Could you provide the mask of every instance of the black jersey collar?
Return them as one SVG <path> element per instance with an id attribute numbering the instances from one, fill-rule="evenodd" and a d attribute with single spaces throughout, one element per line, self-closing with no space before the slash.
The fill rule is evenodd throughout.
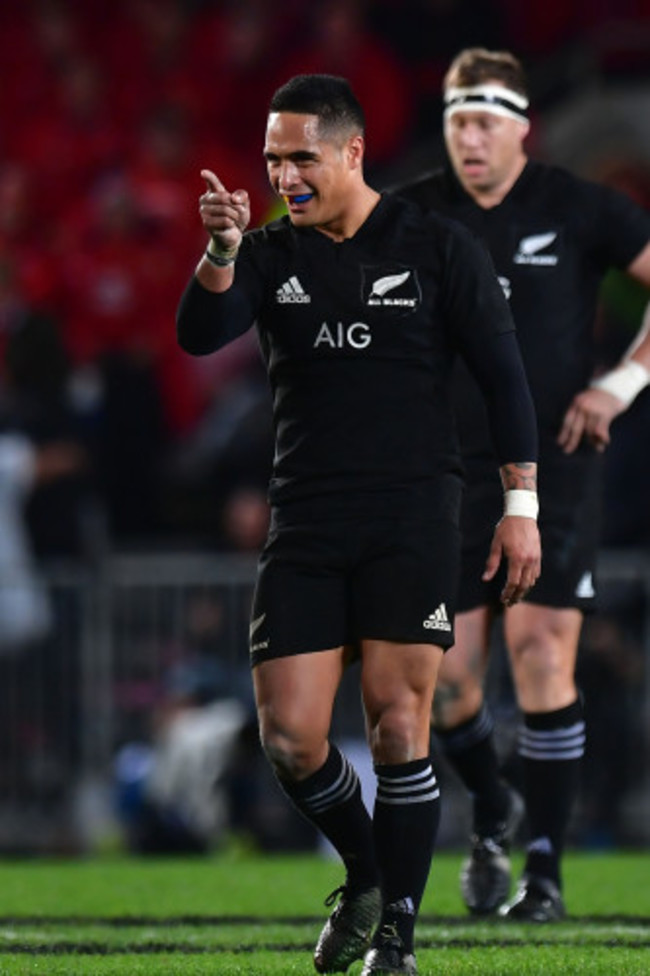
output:
<path id="1" fill-rule="evenodd" d="M 393 206 L 393 201 L 389 193 L 381 192 L 379 200 L 364 222 L 352 237 L 339 242 L 335 241 L 315 227 L 293 228 L 298 234 L 310 236 L 314 240 L 324 241 L 334 247 L 356 243 L 360 243 L 380 233 L 383 225 L 390 220 Z"/>

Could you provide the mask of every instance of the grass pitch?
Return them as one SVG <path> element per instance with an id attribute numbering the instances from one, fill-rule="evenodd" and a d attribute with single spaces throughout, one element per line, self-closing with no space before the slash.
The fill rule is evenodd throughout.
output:
<path id="1" fill-rule="evenodd" d="M 22 861 L 0 863 L 0 976 L 113 976 L 200 976 L 313 976 L 311 951 L 327 913 L 322 900 L 342 880 L 338 863 L 313 856 L 256 856 L 231 853 L 203 859 L 140 860 L 119 858 L 66 861 Z M 461 904 L 457 881 L 461 855 L 442 853 L 435 858 L 417 929 L 417 956 L 421 976 L 575 976 L 650 975 L 650 853 L 625 854 L 569 854 L 565 867 L 565 890 L 569 919 L 549 926 L 521 925 L 499 921 L 478 921 L 469 917 Z M 349 968 L 349 976 L 359 976 L 361 962 Z"/>

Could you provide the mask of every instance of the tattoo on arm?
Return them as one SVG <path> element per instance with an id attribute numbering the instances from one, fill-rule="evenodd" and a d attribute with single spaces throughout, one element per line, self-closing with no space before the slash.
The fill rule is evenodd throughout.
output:
<path id="1" fill-rule="evenodd" d="M 514 462 L 503 465 L 500 470 L 501 479 L 504 490 L 526 490 L 537 491 L 537 467 L 536 463 L 530 462 Z"/>

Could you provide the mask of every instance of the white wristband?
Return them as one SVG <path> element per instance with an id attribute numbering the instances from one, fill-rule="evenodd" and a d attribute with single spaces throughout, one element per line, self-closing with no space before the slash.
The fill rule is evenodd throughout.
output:
<path id="1" fill-rule="evenodd" d="M 629 358 L 625 363 L 595 380 L 590 384 L 592 388 L 604 390 L 623 402 L 625 407 L 629 406 L 641 390 L 650 384 L 650 373 L 642 364 Z"/>
<path id="2" fill-rule="evenodd" d="M 537 492 L 530 490 L 524 490 L 510 489 L 505 492 L 504 497 L 504 516 L 516 516 L 532 518 L 536 520 L 539 512 L 539 505 Z"/>

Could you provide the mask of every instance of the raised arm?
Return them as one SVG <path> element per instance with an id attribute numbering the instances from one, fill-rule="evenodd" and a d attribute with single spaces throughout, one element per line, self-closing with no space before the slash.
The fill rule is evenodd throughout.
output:
<path id="1" fill-rule="evenodd" d="M 199 198 L 199 210 L 203 226 L 210 237 L 207 249 L 196 268 L 196 277 L 206 289 L 219 293 L 226 291 L 232 284 L 234 277 L 234 263 L 241 245 L 243 234 L 250 222 L 250 206 L 248 193 L 242 189 L 231 192 L 227 191 L 215 173 L 207 169 L 203 169 L 200 174 L 206 183 L 206 192 Z"/>
<path id="2" fill-rule="evenodd" d="M 229 193 L 212 170 L 203 169 L 200 173 L 206 183 L 206 190 L 199 199 L 199 213 L 204 228 L 209 236 L 208 246 L 180 300 L 176 317 L 178 343 L 185 351 L 193 355 L 204 355 L 214 352 L 247 330 L 253 324 L 255 312 L 246 288 L 233 287 L 235 279 L 235 263 L 250 216 L 249 198 L 245 190 Z"/>

